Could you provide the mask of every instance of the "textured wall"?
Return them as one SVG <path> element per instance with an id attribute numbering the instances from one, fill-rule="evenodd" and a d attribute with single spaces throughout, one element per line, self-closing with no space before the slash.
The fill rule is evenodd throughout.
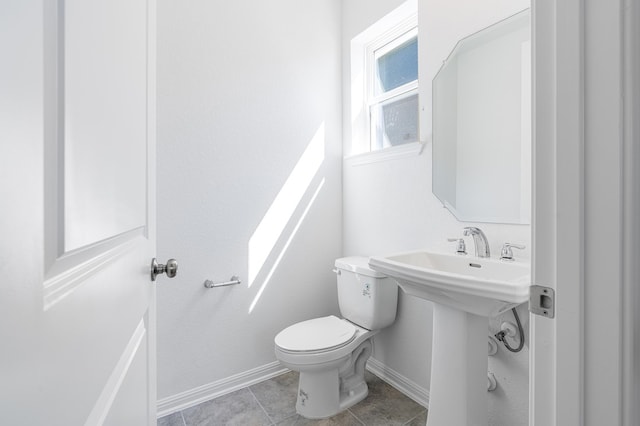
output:
<path id="1" fill-rule="evenodd" d="M 335 276 L 331 271 L 334 259 L 341 255 L 341 139 L 340 8 L 338 0 L 256 2 L 247 0 L 228 2 L 159 0 L 158 9 L 158 258 L 176 257 L 181 265 L 178 277 L 158 283 L 158 398 L 163 398 L 273 362 L 273 337 L 284 327 L 304 319 L 337 312 Z M 242 285 L 208 290 L 203 288 L 203 280 L 225 281 L 235 274 L 243 281 Z"/>

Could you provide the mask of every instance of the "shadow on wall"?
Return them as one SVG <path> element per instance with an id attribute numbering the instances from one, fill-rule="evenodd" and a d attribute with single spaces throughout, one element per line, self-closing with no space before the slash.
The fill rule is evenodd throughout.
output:
<path id="1" fill-rule="evenodd" d="M 325 178 L 317 175 L 324 162 L 325 156 L 325 128 L 323 122 L 317 130 L 294 168 L 250 238 L 248 244 L 248 288 L 258 288 L 248 310 L 249 315 L 253 311 L 287 251 L 293 239 L 325 183 Z"/>

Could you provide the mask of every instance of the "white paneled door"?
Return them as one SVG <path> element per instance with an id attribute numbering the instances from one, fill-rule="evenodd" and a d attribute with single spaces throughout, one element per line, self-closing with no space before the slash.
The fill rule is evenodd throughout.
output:
<path id="1" fill-rule="evenodd" d="M 534 54 L 534 232 L 533 279 L 534 283 L 555 288 L 555 319 L 531 316 L 530 382 L 530 426 L 602 425 L 636 426 L 640 424 L 639 318 L 640 185 L 639 113 L 640 109 L 640 5 L 637 1 L 615 0 L 553 0 L 533 2 Z"/>
<path id="2" fill-rule="evenodd" d="M 0 344 L 0 425 L 155 425 L 155 285 L 150 278 L 150 262 L 155 253 L 155 2 L 151 0 L 3 0 L 0 15 Z"/>

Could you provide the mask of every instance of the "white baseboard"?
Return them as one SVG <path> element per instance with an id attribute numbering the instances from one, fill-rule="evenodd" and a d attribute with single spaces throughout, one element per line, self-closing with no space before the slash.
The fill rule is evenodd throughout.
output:
<path id="1" fill-rule="evenodd" d="M 276 361 L 271 363 L 207 384 L 158 400 L 157 408 L 158 418 L 192 407 L 201 403 L 269 379 L 289 371 Z M 375 359 L 371 357 L 366 364 L 368 370 L 419 404 L 427 408 L 429 403 L 429 391 Z"/>
<path id="2" fill-rule="evenodd" d="M 389 384 L 405 395 L 426 408 L 429 406 L 429 392 L 428 390 L 390 368 L 374 358 L 369 358 L 366 367 L 369 371 Z"/>
<path id="3" fill-rule="evenodd" d="M 158 418 L 162 417 L 212 399 L 252 385 L 290 371 L 285 368 L 277 361 L 271 363 L 207 384 L 158 400 L 157 406 Z"/>

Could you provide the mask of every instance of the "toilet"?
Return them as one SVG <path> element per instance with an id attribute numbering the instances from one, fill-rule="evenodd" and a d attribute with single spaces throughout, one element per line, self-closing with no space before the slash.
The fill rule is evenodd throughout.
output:
<path id="1" fill-rule="evenodd" d="M 395 321 L 397 305 L 397 283 L 386 276 L 369 268 L 367 257 L 348 257 L 335 260 L 339 306 L 343 319 L 332 315 L 300 322 L 283 329 L 275 338 L 275 356 L 284 366 L 300 373 L 296 407 L 298 414 L 308 419 L 320 419 L 330 417 L 358 403 L 368 395 L 368 389 L 364 377 L 365 365 L 372 352 L 372 337 Z"/>

